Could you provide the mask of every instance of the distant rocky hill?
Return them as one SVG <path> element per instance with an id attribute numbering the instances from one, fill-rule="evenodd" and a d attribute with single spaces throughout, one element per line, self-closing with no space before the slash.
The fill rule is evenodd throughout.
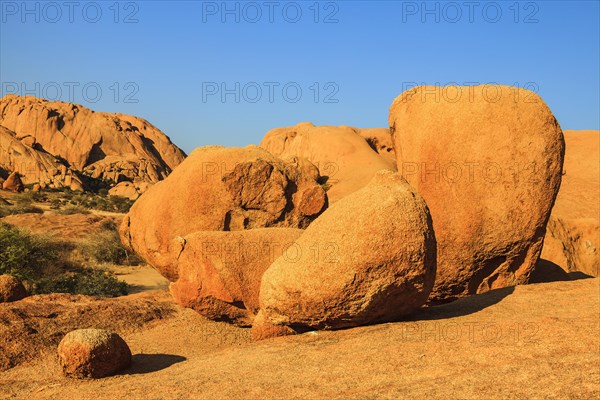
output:
<path id="1" fill-rule="evenodd" d="M 187 156 L 165 134 L 144 119 L 117 113 L 95 112 L 80 105 L 57 101 L 53 102 L 29 96 L 8 95 L 0 99 L 0 178 L 5 178 L 8 173 L 16 171 L 20 173 L 25 184 L 38 182 L 49 187 L 69 187 L 73 189 L 92 189 L 103 186 L 112 186 L 122 182 L 131 182 L 140 190 L 163 179 Z"/>

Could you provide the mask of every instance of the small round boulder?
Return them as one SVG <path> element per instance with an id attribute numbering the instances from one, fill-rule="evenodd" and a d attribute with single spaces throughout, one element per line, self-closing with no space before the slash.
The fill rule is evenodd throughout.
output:
<path id="1" fill-rule="evenodd" d="M 58 345 L 58 358 L 64 374 L 69 377 L 80 378 L 99 378 L 111 375 L 130 366 L 132 357 L 131 352 L 125 341 L 117 334 L 109 331 L 97 329 L 80 329 L 68 333 Z"/>
<path id="2" fill-rule="evenodd" d="M 0 303 L 6 302 L 10 302 L 20 300 L 27 296 L 27 292 L 20 280 L 15 277 L 11 275 L 0 275 Z"/>

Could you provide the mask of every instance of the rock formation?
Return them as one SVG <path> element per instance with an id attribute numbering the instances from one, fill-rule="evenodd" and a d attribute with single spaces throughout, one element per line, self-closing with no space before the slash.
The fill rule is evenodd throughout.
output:
<path id="1" fill-rule="evenodd" d="M 360 134 L 361 130 L 345 126 L 336 127 L 332 126 L 315 126 L 311 123 L 302 123 L 292 127 L 277 128 L 267 132 L 260 145 L 273 154 L 280 157 L 293 156 L 305 158 L 309 160 L 319 168 L 320 173 L 328 187 L 328 198 L 332 203 L 365 186 L 370 181 L 377 171 L 382 169 L 395 170 L 395 163 L 391 158 L 379 155 Z M 379 132 L 380 137 L 386 137 Z"/>
<path id="2" fill-rule="evenodd" d="M 137 200 L 141 194 L 146 190 L 141 190 L 133 183 L 128 181 L 124 181 L 119 183 L 109 190 L 109 195 L 114 196 L 118 196 L 127 198 L 131 200 Z"/>
<path id="3" fill-rule="evenodd" d="M 131 352 L 127 344 L 118 334 L 104 330 L 96 329 L 78 329 L 67 334 L 58 345 L 58 359 L 64 374 L 69 377 L 80 378 L 99 378 L 111 375 L 129 366 L 131 362 Z"/>
<path id="4" fill-rule="evenodd" d="M 32 147 L 32 142 L 31 137 L 19 139 L 15 133 L 0 125 L 0 166 L 1 170 L 18 172 L 25 184 L 37 182 L 45 187 L 60 188 L 64 187 L 71 188 L 75 190 L 81 188 L 82 184 L 81 180 L 74 171 L 58 158 L 42 150 L 38 147 Z"/>
<path id="5" fill-rule="evenodd" d="M 59 168 L 62 175 L 69 175 L 68 169 L 78 171 L 88 186 L 96 180 L 111 182 L 115 184 L 122 181 L 155 183 L 165 178 L 184 158 L 185 154 L 170 141 L 168 137 L 144 119 L 125 115 L 96 112 L 79 105 L 57 101 L 52 102 L 37 98 L 8 95 L 0 99 L 0 125 L 13 133 L 13 138 L 1 139 L 13 150 L 10 159 L 15 160 L 17 153 L 23 153 L 12 167 L 11 171 L 18 171 L 27 177 L 38 174 L 42 180 L 54 176 L 54 167 Z M 3 162 L 4 149 L 0 153 L 0 166 Z M 2 131 L 0 137 L 10 135 L 10 132 Z M 70 186 L 67 177 L 67 181 L 63 186 Z M 56 167 L 56 160 L 61 165 Z M 23 171 L 25 167 L 29 173 Z"/>
<path id="6" fill-rule="evenodd" d="M 305 160 L 292 159 L 285 162 L 256 146 L 249 146 L 245 148 L 227 148 L 216 146 L 198 148 L 166 179 L 153 186 L 135 203 L 121 225 L 121 235 L 123 242 L 145 259 L 171 281 L 177 280 L 178 274 L 171 248 L 173 239 L 200 231 L 232 231 L 266 227 L 305 228 L 326 207 L 327 199 L 325 192 L 317 182 L 318 174 L 316 167 Z"/>
<path id="7" fill-rule="evenodd" d="M 394 150 L 394 146 L 390 132 L 388 128 L 363 128 L 361 129 L 357 129 L 357 133 L 364 138 L 372 149 L 382 156 L 389 158 L 395 166 L 396 162 L 396 155 Z"/>
<path id="8" fill-rule="evenodd" d="M 253 327 L 253 336 L 258 339 L 280 334 L 317 329 L 337 329 L 372 323 L 396 320 L 419 308 L 427 300 L 434 283 L 436 271 L 436 243 L 428 209 L 423 199 L 395 172 L 381 171 L 363 188 L 336 202 L 311 224 L 294 244 L 294 253 L 278 258 L 263 275 L 260 290 L 260 312 Z"/>
<path id="9" fill-rule="evenodd" d="M 19 173 L 17 172 L 12 172 L 2 184 L 2 189 L 5 190 L 16 192 L 21 192 L 24 190 L 24 186 Z"/>
<path id="10" fill-rule="evenodd" d="M 418 87 L 401 94 L 391 105 L 389 123 L 398 159 L 398 169 L 424 198 L 431 211 L 438 247 L 438 274 L 431 301 L 436 302 L 452 300 L 465 295 L 526 282 L 539 257 L 548 219 L 560 185 L 564 151 L 564 139 L 560 126 L 542 99 L 530 91 L 504 86 L 458 87 L 460 96 L 439 95 L 446 88 Z"/>
<path id="11" fill-rule="evenodd" d="M 263 272 L 280 256 L 296 257 L 294 243 L 304 230 L 288 228 L 260 228 L 240 231 L 225 232 L 221 231 L 204 231 L 192 233 L 184 238 L 177 238 L 174 250 L 177 255 L 178 280 L 170 285 L 170 291 L 177 304 L 190 308 L 213 320 L 223 320 L 245 326 L 250 326 L 258 310 L 258 300 L 260 284 Z"/>

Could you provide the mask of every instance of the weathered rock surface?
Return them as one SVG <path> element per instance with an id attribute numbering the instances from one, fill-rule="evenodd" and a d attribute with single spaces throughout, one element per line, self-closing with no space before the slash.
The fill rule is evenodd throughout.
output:
<path id="1" fill-rule="evenodd" d="M 74 171 L 61 160 L 37 147 L 31 145 L 31 137 L 28 137 L 19 139 L 15 133 L 0 125 L 0 166 L 1 170 L 18 172 L 24 184 L 28 184 L 38 182 L 45 187 L 51 187 L 60 188 L 64 187 L 76 189 L 83 186 L 81 180 Z"/>
<path id="2" fill-rule="evenodd" d="M 98 179 L 116 183 L 123 181 L 154 183 L 166 177 L 185 157 L 185 153 L 175 146 L 166 135 L 143 119 L 127 115 L 96 112 L 79 105 L 57 101 L 52 102 L 37 98 L 8 95 L 0 99 L 0 125 L 15 133 L 16 138 L 22 145 L 60 158 L 64 167 L 69 166 L 73 170 L 80 172 L 91 180 Z M 24 163 L 32 174 L 52 174 L 51 162 L 27 151 L 24 161 L 12 168 L 25 168 L 18 166 Z"/>
<path id="3" fill-rule="evenodd" d="M 600 265 L 600 131 L 564 131 L 566 146 L 564 168 L 561 186 L 549 222 L 541 257 L 559 265 L 568 272 L 582 272 L 589 275 L 598 276 Z"/>
<path id="4" fill-rule="evenodd" d="M 357 133 L 364 138 L 372 149 L 382 156 L 389 158 L 395 165 L 397 161 L 392 138 L 388 128 L 363 128 L 357 129 Z"/>
<path id="5" fill-rule="evenodd" d="M 315 329 L 335 329 L 395 320 L 409 314 L 425 303 L 434 284 L 436 267 L 436 243 L 428 209 L 423 199 L 396 172 L 380 171 L 368 185 L 334 204 L 312 223 L 294 244 L 294 252 L 278 258 L 263 275 L 260 291 L 260 312 L 253 327 L 253 336 L 258 339 L 293 331 L 299 332 Z"/>
<path id="6" fill-rule="evenodd" d="M 360 129 L 343 126 L 316 126 L 311 123 L 301 123 L 295 126 L 273 129 L 266 134 L 260 145 L 273 154 L 280 157 L 293 156 L 305 158 L 309 160 L 317 166 L 326 183 L 330 188 L 327 193 L 331 203 L 336 201 L 368 184 L 377 171 L 382 169 L 395 170 L 395 161 L 387 157 L 381 156 L 374 150 L 360 133 Z"/>
<path id="7" fill-rule="evenodd" d="M 19 173 L 17 172 L 12 172 L 2 184 L 2 189 L 5 190 L 16 192 L 21 192 L 24 190 L 24 186 Z"/>
<path id="8" fill-rule="evenodd" d="M 290 228 L 261 228 L 241 231 L 204 231 L 192 233 L 184 238 L 175 239 L 174 251 L 177 255 L 178 280 L 170 285 L 170 291 L 176 302 L 184 307 L 188 307 L 213 320 L 222 320 L 250 327 L 259 307 L 258 300 L 260 284 L 263 273 L 279 256 L 294 252 L 293 242 L 302 234 L 303 230 Z"/>
<path id="9" fill-rule="evenodd" d="M 133 206 L 121 225 L 121 235 L 123 242 L 145 259 L 171 281 L 177 280 L 178 274 L 171 251 L 172 240 L 199 231 L 233 231 L 266 227 L 305 228 L 326 207 L 327 196 L 316 180 L 318 173 L 316 167 L 304 160 L 293 159 L 285 162 L 259 147 L 229 148 L 210 146 L 197 149 L 166 179 L 150 188 Z"/>
<path id="10" fill-rule="evenodd" d="M 0 275 L 0 303 L 9 302 L 20 300 L 27 296 L 27 292 L 20 280 L 15 277 L 11 275 Z"/>
<path id="11" fill-rule="evenodd" d="M 137 200 L 141 193 L 136 187 L 134 183 L 125 181 L 119 183 L 115 186 L 109 190 L 109 195 L 114 196 L 118 196 L 127 198 L 131 200 Z"/>
<path id="12" fill-rule="evenodd" d="M 99 378 L 111 375 L 129 366 L 131 362 L 131 352 L 125 341 L 117 333 L 99 329 L 78 329 L 67 334 L 58 345 L 58 359 L 65 375 L 69 377 L 80 378 Z"/>
<path id="13" fill-rule="evenodd" d="M 548 219 L 560 185 L 564 151 L 564 140 L 560 126 L 542 99 L 530 91 L 504 86 L 458 87 L 460 96 L 435 96 L 442 88 L 418 87 L 405 92 L 393 101 L 388 122 L 394 138 L 399 170 L 424 198 L 431 211 L 438 247 L 438 274 L 431 302 L 450 301 L 462 296 L 526 282 L 539 257 Z"/>

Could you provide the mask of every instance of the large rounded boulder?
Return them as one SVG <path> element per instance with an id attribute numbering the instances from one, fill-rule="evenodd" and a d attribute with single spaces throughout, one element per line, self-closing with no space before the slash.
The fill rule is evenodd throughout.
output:
<path id="1" fill-rule="evenodd" d="M 562 131 L 551 111 L 539 96 L 529 91 L 508 86 L 485 85 L 466 87 L 418 87 L 407 91 L 394 100 L 389 115 L 390 130 L 394 138 L 399 171 L 424 198 L 431 212 L 438 245 L 438 275 L 431 299 L 432 303 L 450 301 L 466 295 L 527 282 L 541 251 L 547 222 L 560 186 L 565 146 Z"/>
<path id="2" fill-rule="evenodd" d="M 304 231 L 300 229 L 286 228 L 259 228 L 250 230 L 226 232 L 218 231 L 202 231 L 193 233 L 183 238 L 176 238 L 173 248 L 177 255 L 177 264 L 178 280 L 170 284 L 170 292 L 177 303 L 185 307 L 191 308 L 210 319 L 227 321 L 243 326 L 250 326 L 259 308 L 258 299 L 261 279 L 264 272 L 279 256 L 295 257 L 294 243 Z"/>
<path id="3" fill-rule="evenodd" d="M 123 242 L 134 250 L 171 281 L 177 281 L 178 271 L 171 249 L 173 239 L 200 231 L 234 231 L 266 227 L 304 228 L 321 213 L 328 203 L 325 191 L 317 182 L 319 176 L 317 168 L 308 161 L 295 158 L 283 161 L 257 146 L 250 146 L 243 148 L 226 148 L 218 146 L 210 146 L 197 149 L 165 179 L 152 187 L 138 199 L 121 225 L 121 235 Z"/>
<path id="4" fill-rule="evenodd" d="M 428 209 L 422 198 L 396 173 L 384 170 L 378 173 L 368 185 L 335 203 L 310 225 L 288 250 L 286 255 L 278 258 L 263 275 L 259 295 L 260 312 L 253 327 L 253 336 L 258 339 L 281 334 L 317 329 L 335 329 L 395 320 L 410 313 L 425 303 L 434 284 L 436 267 L 436 242 Z"/>
<path id="5" fill-rule="evenodd" d="M 275 128 L 266 134 L 260 145 L 276 156 L 284 157 L 293 156 L 308 159 L 318 167 L 324 182 L 329 188 L 328 193 L 329 202 L 333 203 L 368 184 L 377 171 L 384 169 L 396 170 L 395 161 L 388 157 L 378 154 L 376 139 L 367 140 L 375 135 L 376 130 L 363 130 L 346 126 L 316 126 L 311 123 L 305 122 L 292 127 Z M 382 142 L 386 135 L 390 137 L 386 130 L 377 133 Z M 364 131 L 365 136 L 360 135 Z"/>
<path id="6" fill-rule="evenodd" d="M 80 378 L 99 378 L 111 375 L 129 366 L 132 358 L 131 352 L 127 344 L 118 334 L 104 330 L 96 329 L 80 329 L 69 332 L 58 345 L 58 359 L 64 374 L 69 377 Z"/>

